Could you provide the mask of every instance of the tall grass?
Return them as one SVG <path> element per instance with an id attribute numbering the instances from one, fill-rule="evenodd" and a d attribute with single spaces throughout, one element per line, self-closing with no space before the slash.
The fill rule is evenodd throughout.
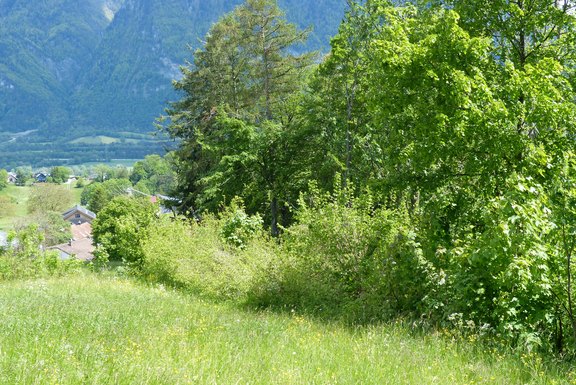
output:
<path id="1" fill-rule="evenodd" d="M 547 369 L 536 357 L 526 356 L 518 358 L 480 350 L 474 343 L 462 345 L 440 335 L 413 336 L 401 325 L 379 326 L 351 329 L 334 324 L 316 322 L 293 313 L 283 314 L 244 312 L 231 305 L 212 303 L 158 287 L 146 288 L 124 279 L 102 277 L 86 273 L 75 277 L 2 283 L 0 289 L 0 383 L 5 384 L 561 384 L 576 383 L 576 375 L 572 372 L 561 375 L 559 369 Z"/>

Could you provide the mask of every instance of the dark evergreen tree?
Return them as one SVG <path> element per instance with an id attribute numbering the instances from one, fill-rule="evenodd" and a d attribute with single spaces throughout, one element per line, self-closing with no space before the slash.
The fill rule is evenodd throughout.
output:
<path id="1" fill-rule="evenodd" d="M 177 154 L 181 177 L 180 191 L 187 207 L 195 209 L 215 209 L 226 199 L 242 195 L 250 211 L 267 211 L 272 234 L 278 234 L 279 209 L 285 200 L 283 196 L 285 176 L 283 166 L 288 157 L 284 152 L 282 138 L 289 129 L 293 111 L 291 102 L 295 94 L 302 89 L 307 70 L 312 64 L 313 54 L 295 55 L 292 48 L 306 39 L 307 31 L 299 31 L 287 21 L 274 0 L 248 0 L 214 25 L 208 34 L 203 48 L 195 53 L 194 66 L 184 69 L 184 79 L 175 86 L 187 95 L 168 112 L 171 123 L 165 128 L 172 136 L 183 139 Z"/>

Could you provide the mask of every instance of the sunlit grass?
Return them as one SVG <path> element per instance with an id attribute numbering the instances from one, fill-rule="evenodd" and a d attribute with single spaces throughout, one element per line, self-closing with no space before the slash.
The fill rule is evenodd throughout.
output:
<path id="1" fill-rule="evenodd" d="M 81 195 L 85 187 L 77 188 L 75 182 L 71 182 L 71 183 L 66 185 L 67 189 L 68 187 L 72 193 L 73 197 L 73 204 L 80 204 L 81 200 Z M 88 184 L 88 182 L 85 183 Z"/>
<path id="2" fill-rule="evenodd" d="M 30 193 L 32 186 L 17 186 L 10 184 L 8 187 L 0 191 L 0 195 L 9 196 L 15 203 L 15 209 L 11 216 L 0 216 L 0 230 L 8 230 L 17 219 L 23 217 L 27 215 L 27 203 Z"/>
<path id="3" fill-rule="evenodd" d="M 325 324 L 295 315 L 244 312 L 230 305 L 219 305 L 160 288 L 145 288 L 127 280 L 86 275 L 72 278 L 5 283 L 0 286 L 0 383 L 5 384 L 448 384 L 541 384 L 568 383 L 575 378 L 569 373 L 562 375 L 545 369 L 536 357 L 516 358 L 512 356 L 483 353 L 436 335 L 411 336 L 403 326 L 378 326 L 353 330 L 333 324 Z"/>

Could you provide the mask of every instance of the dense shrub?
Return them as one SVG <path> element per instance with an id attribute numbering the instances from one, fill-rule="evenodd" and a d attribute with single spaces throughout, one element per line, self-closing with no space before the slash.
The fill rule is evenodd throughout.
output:
<path id="1" fill-rule="evenodd" d="M 296 215 L 298 224 L 286 230 L 282 246 L 283 257 L 278 260 L 274 271 L 254 288 L 252 300 L 262 306 L 279 306 L 297 308 L 348 318 L 354 321 L 380 320 L 401 314 L 420 314 L 424 312 L 427 294 L 439 280 L 431 264 L 424 260 L 412 225 L 404 213 L 374 208 L 369 196 L 359 199 L 349 198 L 346 204 L 342 204 L 342 195 L 332 196 L 315 196 L 312 204 L 307 204 L 303 199 Z"/>
<path id="2" fill-rule="evenodd" d="M 62 260 L 57 251 L 45 251 L 40 247 L 44 239 L 43 233 L 33 224 L 19 230 L 10 233 L 8 239 L 8 245 L 4 248 L 0 248 L 0 280 L 6 280 L 28 278 L 34 278 L 58 275 L 62 275 L 72 271 L 77 271 L 80 267 L 82 262 L 75 259 L 66 260 Z"/>
<path id="3" fill-rule="evenodd" d="M 238 199 L 234 199 L 229 207 L 222 213 L 222 222 L 221 235 L 226 242 L 243 250 L 253 238 L 258 235 L 262 235 L 262 231 L 263 221 L 261 217 L 257 215 L 250 216 L 245 212 L 242 201 Z"/>
<path id="4" fill-rule="evenodd" d="M 268 263 L 278 256 L 275 243 L 262 236 L 250 240 L 245 239 L 240 247 L 229 243 L 221 235 L 228 222 L 228 218 L 221 219 L 211 216 L 205 216 L 201 223 L 173 220 L 163 216 L 142 243 L 142 262 L 140 272 L 147 280 L 164 282 L 213 297 L 242 300 L 253 286 L 255 281 L 260 280 L 267 270 Z M 237 206 L 234 213 L 239 214 L 242 210 Z"/>
<path id="5" fill-rule="evenodd" d="M 96 219 L 92 224 L 94 242 L 97 246 L 100 256 L 105 255 L 112 261 L 124 261 L 137 266 L 142 260 L 142 243 L 151 231 L 150 227 L 153 226 L 158 207 L 145 198 L 140 199 L 126 196 L 117 196 L 101 210 Z"/>
<path id="6" fill-rule="evenodd" d="M 453 246 L 448 252 L 452 264 L 448 273 L 452 289 L 450 298 L 445 298 L 451 319 L 462 320 L 467 324 L 488 330 L 510 343 L 531 349 L 537 346 L 550 345 L 555 339 L 562 338 L 563 309 L 568 307 L 564 277 L 567 266 L 561 249 L 556 240 L 565 236 L 558 233 L 560 223 L 555 216 L 554 206 L 542 185 L 530 178 L 513 175 L 508 179 L 504 195 L 488 200 L 478 221 L 483 231 L 469 232 L 468 236 L 454 239 Z"/>

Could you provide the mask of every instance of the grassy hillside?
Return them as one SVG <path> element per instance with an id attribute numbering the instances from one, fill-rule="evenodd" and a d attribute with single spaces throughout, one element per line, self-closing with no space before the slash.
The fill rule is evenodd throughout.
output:
<path id="1" fill-rule="evenodd" d="M 18 219 L 26 217 L 28 214 L 28 208 L 27 204 L 30 193 L 35 186 L 20 186 L 10 185 L 5 189 L 0 192 L 0 196 L 7 196 L 16 204 L 12 207 L 16 209 L 8 216 L 2 216 L 0 213 L 0 229 L 5 231 L 10 230 L 12 226 Z M 74 204 L 80 203 L 81 194 L 84 188 L 76 188 L 72 185 L 63 185 L 72 191 Z"/>
<path id="2" fill-rule="evenodd" d="M 576 378 L 570 374 L 562 375 L 546 371 L 539 360 L 526 356 L 517 358 L 490 353 L 474 351 L 474 343 L 462 346 L 440 336 L 411 336 L 402 326 L 381 326 L 352 330 L 335 325 L 321 323 L 292 314 L 278 314 L 246 312 L 230 306 L 211 303 L 157 287 L 145 288 L 125 279 L 100 277 L 86 273 L 78 277 L 6 283 L 0 284 L 0 335 L 2 339 L 0 355 L 0 384 L 322 384 L 554 384 L 569 383 Z"/>
<path id="3" fill-rule="evenodd" d="M 14 205 L 15 209 L 11 216 L 0 216 L 0 230 L 8 230 L 14 222 L 14 221 L 27 215 L 27 203 L 31 188 L 30 186 L 21 186 L 9 185 L 5 190 L 0 191 L 0 195 L 8 197 L 17 204 Z"/>

